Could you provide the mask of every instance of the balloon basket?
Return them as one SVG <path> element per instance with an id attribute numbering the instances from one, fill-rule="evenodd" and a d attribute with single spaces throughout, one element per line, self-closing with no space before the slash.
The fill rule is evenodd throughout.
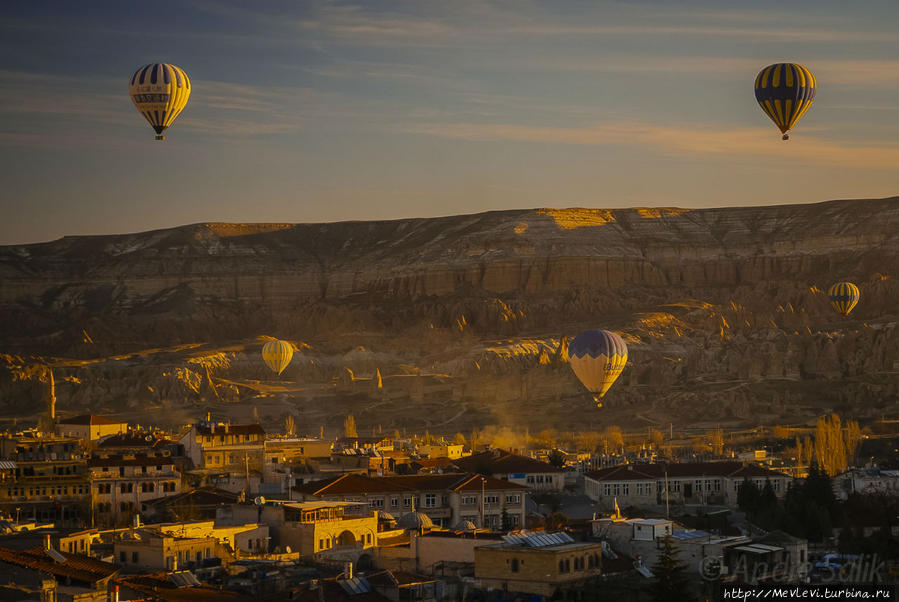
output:
<path id="1" fill-rule="evenodd" d="M 159 141 L 163 141 L 165 140 L 165 136 L 163 135 L 156 135 L 155 140 Z"/>
<path id="2" fill-rule="evenodd" d="M 785 140 L 789 140 L 789 134 L 783 134 L 782 140 L 787 141 Z"/>

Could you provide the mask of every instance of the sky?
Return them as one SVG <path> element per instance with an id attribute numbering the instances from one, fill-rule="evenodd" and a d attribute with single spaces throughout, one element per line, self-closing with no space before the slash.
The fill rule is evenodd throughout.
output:
<path id="1" fill-rule="evenodd" d="M 7 2 L 0 5 L 0 160 L 2 179 L 0 244 L 40 243 L 67 235 L 135 232 L 201 222 L 307 222 L 422 217 L 533 207 L 740 206 L 815 202 L 841 198 L 875 198 L 899 195 L 899 3 L 894 0 L 796 2 L 517 0 L 418 0 L 382 2 L 156 0 L 152 1 Z M 811 68 L 819 83 L 815 102 L 786 142 L 755 101 L 752 84 L 761 67 L 786 60 Z M 183 68 L 193 81 L 190 102 L 161 142 L 130 102 L 127 83 L 136 68 L 149 62 L 168 62 Z"/>

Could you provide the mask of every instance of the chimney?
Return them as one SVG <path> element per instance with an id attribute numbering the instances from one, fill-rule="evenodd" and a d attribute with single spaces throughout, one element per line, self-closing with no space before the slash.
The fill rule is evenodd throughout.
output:
<path id="1" fill-rule="evenodd" d="M 112 598 L 112 602 L 119 602 L 119 587 L 117 584 L 113 589 Z"/>
<path id="2" fill-rule="evenodd" d="M 48 533 L 44 538 L 44 550 L 50 550 L 52 546 L 51 545 L 51 537 Z"/>

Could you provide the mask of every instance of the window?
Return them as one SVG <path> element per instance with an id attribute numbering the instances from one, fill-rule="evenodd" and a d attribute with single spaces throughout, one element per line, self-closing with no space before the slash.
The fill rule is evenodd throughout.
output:
<path id="1" fill-rule="evenodd" d="M 427 508 L 432 508 L 436 507 L 437 503 L 437 498 L 436 494 L 432 494 L 428 493 L 430 494 L 425 494 L 425 498 L 424 505 Z"/>
<path id="2" fill-rule="evenodd" d="M 141 468 L 141 472 L 142 474 L 146 474 L 147 472 L 147 466 L 142 466 Z"/>
<path id="3" fill-rule="evenodd" d="M 603 495 L 608 496 L 612 495 L 611 494 L 611 486 L 608 482 L 603 485 Z"/>
<path id="4" fill-rule="evenodd" d="M 512 558 L 511 561 L 511 570 L 514 574 L 515 573 L 519 572 L 519 559 L 517 558 Z"/>
<path id="5" fill-rule="evenodd" d="M 717 494 L 721 492 L 722 484 L 721 479 L 715 479 L 714 484 L 714 490 Z"/>
<path id="6" fill-rule="evenodd" d="M 518 504 L 521 502 L 521 498 L 520 494 L 515 494 L 513 495 L 507 495 L 506 498 L 506 503 L 509 504 Z"/>
<path id="7" fill-rule="evenodd" d="M 629 495 L 629 484 L 624 482 L 621 486 L 621 491 L 622 495 L 627 496 Z"/>
<path id="8" fill-rule="evenodd" d="M 120 553 L 120 562 L 124 564 L 125 563 L 127 562 L 127 556 L 126 552 L 122 551 Z"/>
<path id="9" fill-rule="evenodd" d="M 398 497 L 395 496 L 391 498 L 391 500 L 390 504 L 392 509 L 398 508 L 399 501 Z"/>
<path id="10" fill-rule="evenodd" d="M 701 493 L 702 491 L 702 480 L 700 479 L 696 479 L 694 484 L 695 486 L 695 493 Z"/>
<path id="11" fill-rule="evenodd" d="M 383 508 L 384 506 L 384 500 L 381 498 L 377 499 L 371 499 L 370 502 L 370 507 L 373 508 Z"/>
<path id="12" fill-rule="evenodd" d="M 772 482 L 773 490 L 776 492 L 780 491 L 780 486 L 781 482 L 780 479 L 773 479 Z"/>
<path id="13" fill-rule="evenodd" d="M 486 505 L 487 504 L 497 504 L 499 501 L 499 496 L 497 495 L 486 495 L 484 499 Z"/>
<path id="14" fill-rule="evenodd" d="M 528 475 L 526 478 L 526 482 L 530 484 L 533 484 L 535 481 L 535 479 L 533 475 Z"/>
<path id="15" fill-rule="evenodd" d="M 325 541 L 324 539 L 320 539 L 319 542 L 319 549 L 325 549 Z"/>
<path id="16" fill-rule="evenodd" d="M 620 484 L 615 482 L 612 486 L 612 494 L 616 496 L 620 495 Z"/>
<path id="17" fill-rule="evenodd" d="M 412 499 L 409 497 L 405 497 L 403 500 L 403 508 L 407 508 L 411 507 L 411 503 Z"/>
<path id="18" fill-rule="evenodd" d="M 369 532 L 369 534 L 366 534 L 366 541 L 368 545 L 372 544 L 372 536 Z"/>
<path id="19" fill-rule="evenodd" d="M 135 551 L 136 552 L 132 552 L 132 563 L 133 563 L 137 564 L 139 559 L 139 553 Z"/>
<path id="20" fill-rule="evenodd" d="M 475 496 L 462 496 L 461 503 L 463 505 L 473 505 L 477 504 L 477 497 Z"/>

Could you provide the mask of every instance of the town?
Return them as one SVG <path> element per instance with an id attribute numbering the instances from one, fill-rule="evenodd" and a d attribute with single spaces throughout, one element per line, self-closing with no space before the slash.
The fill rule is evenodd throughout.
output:
<path id="1" fill-rule="evenodd" d="M 888 583 L 895 579 L 899 528 L 899 475 L 890 420 L 862 428 L 835 415 L 819 419 L 815 427 L 728 432 L 720 429 L 697 435 L 651 429 L 636 435 L 612 426 L 599 433 L 512 433 L 495 429 L 448 437 L 408 433 L 359 435 L 352 415 L 345 418 L 343 431 L 331 438 L 304 435 L 291 417 L 277 433 L 256 423 L 236 424 L 207 415 L 175 432 L 89 414 L 42 421 L 41 426 L 3 434 L 0 443 L 0 599 L 38 599 L 42 601 L 175 600 L 443 601 L 458 600 L 651 600 L 652 586 L 663 578 L 699 595 L 709 595 L 726 583 L 809 583 L 845 580 Z"/>

